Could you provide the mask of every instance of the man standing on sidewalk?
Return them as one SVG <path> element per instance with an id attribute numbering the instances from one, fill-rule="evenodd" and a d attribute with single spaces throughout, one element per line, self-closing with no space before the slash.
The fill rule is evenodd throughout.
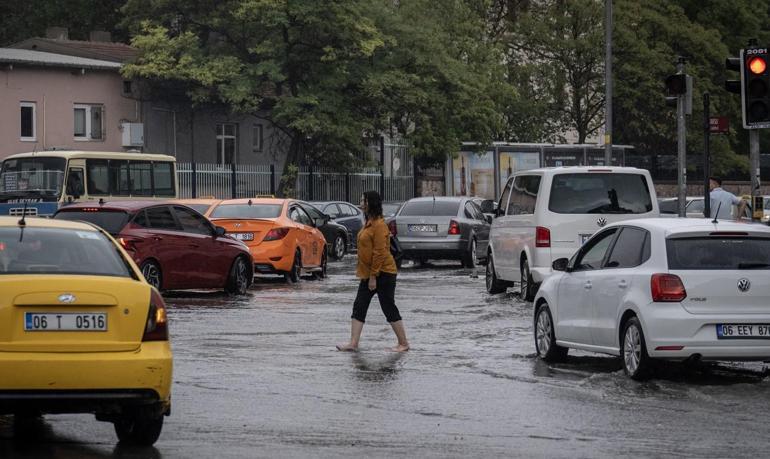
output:
<path id="1" fill-rule="evenodd" d="M 733 205 L 738 206 L 737 213 L 735 219 L 739 220 L 743 217 L 746 205 L 744 200 L 721 188 L 722 182 L 721 178 L 713 176 L 709 178 L 710 192 L 710 217 L 720 219 L 733 219 L 732 212 Z"/>

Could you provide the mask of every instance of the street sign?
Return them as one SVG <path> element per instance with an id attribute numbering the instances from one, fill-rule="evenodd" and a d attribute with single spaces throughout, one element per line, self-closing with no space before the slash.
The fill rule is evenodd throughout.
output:
<path id="1" fill-rule="evenodd" d="M 709 117 L 709 133 L 714 134 L 727 134 L 729 131 L 729 121 L 727 117 L 720 116 L 718 117 Z"/>

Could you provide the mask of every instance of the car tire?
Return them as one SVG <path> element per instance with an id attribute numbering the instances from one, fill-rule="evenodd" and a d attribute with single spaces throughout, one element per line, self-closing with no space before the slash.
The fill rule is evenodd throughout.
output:
<path id="1" fill-rule="evenodd" d="M 243 256 L 238 256 L 234 261 L 231 267 L 225 289 L 227 293 L 235 295 L 245 295 L 253 279 L 253 274 L 249 268 L 248 263 Z"/>
<path id="2" fill-rule="evenodd" d="M 531 273 L 527 259 L 525 258 L 521 264 L 520 275 L 520 296 L 526 301 L 531 302 L 534 298 L 538 288 L 533 279 Z"/>
<path id="3" fill-rule="evenodd" d="M 338 261 L 343 259 L 343 258 L 346 253 L 346 242 L 345 237 L 341 234 L 337 234 L 332 244 L 331 250 L 331 254 L 333 259 Z"/>
<path id="4" fill-rule="evenodd" d="M 322 258 L 320 267 L 320 271 L 317 271 L 313 273 L 315 278 L 321 280 L 319 279 L 323 279 L 327 277 L 327 264 L 328 264 L 327 260 L 328 256 L 324 253 L 322 256 Z"/>
<path id="5" fill-rule="evenodd" d="M 162 272 L 160 267 L 156 261 L 149 260 L 142 263 L 140 267 L 143 276 L 148 283 L 160 291 L 162 286 Z"/>
<path id="6" fill-rule="evenodd" d="M 560 346 L 556 344 L 555 333 L 555 329 L 548 304 L 544 302 L 539 305 L 534 316 L 534 336 L 536 352 L 539 358 L 547 362 L 560 362 L 566 359 L 568 352 L 568 348 Z"/>
<path id="7" fill-rule="evenodd" d="M 644 335 L 639 319 L 635 316 L 628 319 L 624 325 L 621 337 L 621 359 L 624 371 L 629 378 L 640 381 L 647 379 L 651 376 L 651 372 L 652 360 L 647 353 Z"/>
<path id="8" fill-rule="evenodd" d="M 114 428 L 120 443 L 124 444 L 140 446 L 151 446 L 156 442 L 160 435 L 162 429 L 164 417 L 163 415 L 155 417 L 143 416 L 128 416 L 114 421 Z"/>
<path id="9" fill-rule="evenodd" d="M 485 272 L 486 289 L 489 294 L 496 294 L 505 292 L 507 288 L 506 284 L 502 281 L 497 278 L 494 266 L 493 257 L 491 253 L 487 256 L 487 262 Z"/>
<path id="10" fill-rule="evenodd" d="M 301 268 L 302 270 L 301 261 L 301 253 L 299 249 L 297 249 L 292 262 L 292 266 L 288 272 L 284 273 L 284 277 L 287 282 L 292 283 L 299 283 L 301 276 Z"/>
<path id="11" fill-rule="evenodd" d="M 477 265 L 478 261 L 477 254 L 477 243 L 475 239 L 472 239 L 469 248 L 467 252 L 463 254 L 462 263 L 465 268 L 473 268 Z"/>

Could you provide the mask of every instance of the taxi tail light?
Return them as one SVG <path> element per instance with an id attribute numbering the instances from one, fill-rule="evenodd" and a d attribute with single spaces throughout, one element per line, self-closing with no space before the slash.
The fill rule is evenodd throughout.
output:
<path id="1" fill-rule="evenodd" d="M 165 304 L 159 292 L 153 287 L 151 291 L 150 303 L 148 315 L 142 341 L 168 341 L 168 322 Z"/>
<path id="2" fill-rule="evenodd" d="M 536 247 L 541 248 L 547 248 L 551 247 L 551 236 L 549 228 L 537 226 L 536 229 Z"/>
<path id="3" fill-rule="evenodd" d="M 397 236 L 397 224 L 395 218 L 388 223 L 388 227 L 392 236 Z"/>
<path id="4" fill-rule="evenodd" d="M 681 280 L 678 276 L 670 274 L 662 274 L 653 274 L 651 278 L 651 294 L 653 302 L 682 302 L 687 296 L 685 288 Z"/>
<path id="5" fill-rule="evenodd" d="M 457 235 L 461 234 L 461 232 L 459 224 L 454 220 L 450 220 L 448 231 L 449 236 L 450 235 Z"/>
<path id="6" fill-rule="evenodd" d="M 283 239 L 289 233 L 289 228 L 283 227 L 281 228 L 274 228 L 269 231 L 263 240 L 264 241 L 270 241 Z"/>

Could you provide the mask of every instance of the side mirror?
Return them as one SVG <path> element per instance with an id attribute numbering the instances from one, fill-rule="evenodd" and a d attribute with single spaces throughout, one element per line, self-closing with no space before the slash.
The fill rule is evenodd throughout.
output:
<path id="1" fill-rule="evenodd" d="M 487 223 L 492 224 L 493 222 L 493 216 L 488 214 L 485 214 L 485 219 Z"/>
<path id="2" fill-rule="evenodd" d="M 324 223 L 325 224 L 332 220 L 332 217 L 329 215 L 327 214 L 325 214 L 323 215 Z"/>
<path id="3" fill-rule="evenodd" d="M 215 236 L 217 237 L 221 237 L 225 236 L 226 232 L 226 229 L 220 226 L 216 226 L 215 229 Z"/>
<path id="4" fill-rule="evenodd" d="M 481 207 L 481 211 L 486 214 L 489 213 L 494 213 L 495 209 L 494 208 L 494 201 L 490 200 L 483 200 L 480 206 Z"/>
<path id="5" fill-rule="evenodd" d="M 328 218 L 324 217 L 325 218 L 316 218 L 314 221 L 314 223 L 316 228 L 319 228 L 324 225 L 329 221 Z"/>
<path id="6" fill-rule="evenodd" d="M 555 271 L 567 271 L 569 260 L 568 258 L 560 258 L 552 262 L 552 269 Z"/>

